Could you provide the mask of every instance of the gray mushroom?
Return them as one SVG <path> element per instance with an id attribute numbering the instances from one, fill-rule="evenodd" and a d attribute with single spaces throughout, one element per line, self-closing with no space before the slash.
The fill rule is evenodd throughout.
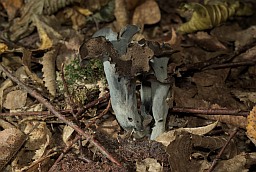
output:
<path id="1" fill-rule="evenodd" d="M 150 138 L 154 139 L 165 131 L 166 119 L 170 105 L 167 100 L 170 96 L 170 91 L 174 81 L 169 79 L 168 80 L 167 68 L 170 57 L 167 56 L 173 53 L 171 50 L 155 42 L 145 41 L 140 42 L 140 44 L 131 42 L 132 37 L 139 31 L 138 27 L 131 25 L 129 25 L 118 34 L 114 32 L 109 28 L 104 28 L 96 32 L 91 39 L 81 46 L 80 51 L 84 53 L 84 58 L 97 57 L 102 59 L 105 73 L 109 88 L 112 108 L 121 127 L 128 131 L 135 130 L 136 135 L 141 137 L 148 133 L 153 117 L 155 122 Z M 140 114 L 138 110 L 136 92 L 136 80 L 139 76 L 137 75 L 146 76 L 141 78 L 141 88 L 140 92 L 141 100 Z M 154 75 L 155 78 L 147 79 L 149 75 Z"/>
<path id="2" fill-rule="evenodd" d="M 103 58 L 103 65 L 110 92 L 110 96 L 112 108 L 114 111 L 117 119 L 122 128 L 128 131 L 133 130 L 140 136 L 144 136 L 141 116 L 138 112 L 137 104 L 136 91 L 136 80 L 130 77 L 126 76 L 121 76 L 118 72 L 116 68 L 116 64 L 110 62 L 108 55 L 105 55 L 105 58 Z M 129 25 L 120 32 L 119 36 L 109 28 L 104 28 L 95 33 L 93 36 L 94 37 L 104 36 L 107 40 L 111 42 L 119 54 L 119 58 L 120 56 L 126 53 L 126 50 L 134 34 L 138 32 L 138 27 Z"/>

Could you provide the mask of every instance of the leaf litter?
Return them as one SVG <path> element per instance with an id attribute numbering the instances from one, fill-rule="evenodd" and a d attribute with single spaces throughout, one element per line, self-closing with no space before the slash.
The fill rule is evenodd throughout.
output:
<path id="1" fill-rule="evenodd" d="M 41 1 L 33 0 L 25 2 L 19 0 L 3 1 L 0 7 L 2 11 L 0 15 L 1 22 L 0 51 L 1 59 L 0 88 L 1 112 L 0 135 L 10 141 L 0 144 L 0 168 L 6 171 L 155 171 L 244 171 L 253 169 L 255 162 L 255 96 L 256 88 L 255 31 L 254 20 L 255 2 L 251 1 L 224 0 L 199 2 L 140 0 L 107 0 L 97 1 L 89 0 L 88 2 L 63 0 L 54 2 L 46 0 Z M 114 95 L 110 80 L 104 76 L 106 63 L 116 71 L 112 75 L 118 78 L 112 82 L 116 85 L 123 78 L 122 82 L 128 84 L 127 89 L 121 84 Z M 128 94 L 121 91 L 120 95 L 131 99 L 129 103 L 116 110 L 113 98 L 121 88 Z M 132 116 L 128 116 L 132 107 L 137 112 Z M 196 25 L 197 20 L 203 21 L 202 26 Z M 140 27 L 136 32 L 131 23 Z M 136 119 L 142 120 L 137 125 Z M 24 85 L 20 84 L 15 78 L 21 81 Z M 199 19 L 206 14 L 204 20 Z"/>

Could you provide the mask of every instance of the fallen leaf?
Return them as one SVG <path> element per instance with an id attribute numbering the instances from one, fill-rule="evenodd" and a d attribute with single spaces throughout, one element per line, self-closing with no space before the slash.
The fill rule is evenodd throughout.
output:
<path id="1" fill-rule="evenodd" d="M 56 80 L 56 73 L 55 66 L 56 52 L 55 50 L 51 50 L 46 53 L 45 54 L 42 59 L 42 62 L 41 62 L 43 66 L 42 71 L 43 71 L 43 75 L 46 88 L 48 89 L 50 94 L 54 97 L 56 94 L 56 87 L 57 89 Z"/>
<path id="2" fill-rule="evenodd" d="M 163 168 L 160 163 L 158 163 L 156 159 L 151 158 L 147 158 L 141 161 L 136 161 L 136 172 L 163 172 Z"/>
<path id="3" fill-rule="evenodd" d="M 25 103 L 26 105 L 27 93 L 21 90 L 16 90 L 8 93 L 4 102 L 3 107 L 5 107 L 7 109 L 13 110 L 18 109 L 24 107 Z"/>
<path id="4" fill-rule="evenodd" d="M 65 144 L 68 145 L 68 142 L 70 138 L 74 131 L 74 129 L 67 125 L 65 125 L 63 129 L 62 139 Z"/>
<path id="5" fill-rule="evenodd" d="M 41 22 L 37 16 L 38 15 L 33 15 L 33 21 L 34 21 L 38 31 L 40 39 L 41 39 L 41 44 L 39 48 L 40 49 L 42 50 L 51 48 L 53 45 L 53 43 L 51 39 L 50 39 Z"/>
<path id="6" fill-rule="evenodd" d="M 147 1 L 140 5 L 141 6 L 136 7 L 135 11 L 134 11 L 132 20 L 132 24 L 140 26 L 142 28 L 143 28 L 145 24 L 154 24 L 160 21 L 161 17 L 161 13 L 158 4 L 153 0 L 147 0 Z"/>
<path id="7" fill-rule="evenodd" d="M 116 0 L 115 3 L 115 9 L 114 13 L 116 20 L 117 25 L 116 28 L 117 26 L 117 31 L 119 31 L 126 26 L 129 22 L 129 17 L 127 9 L 125 0 Z"/>
<path id="8" fill-rule="evenodd" d="M 0 54 L 1 54 L 7 50 L 8 48 L 8 46 L 6 44 L 2 43 L 0 43 Z"/>
<path id="9" fill-rule="evenodd" d="M 8 20 L 10 21 L 13 20 L 13 19 L 16 15 L 18 11 L 22 6 L 23 4 L 23 0 L 1 0 L 0 2 L 1 2 L 6 11 L 8 16 Z"/>
<path id="10" fill-rule="evenodd" d="M 14 128 L 9 128 L 2 131 L 0 131 L 0 170 L 2 170 L 5 166 L 13 157 L 17 152 L 23 145 L 26 140 L 26 135 L 18 129 Z"/>
<path id="11" fill-rule="evenodd" d="M 197 135 L 203 135 L 208 133 L 214 129 L 218 123 L 218 121 L 215 122 L 206 126 L 193 128 L 181 128 L 173 130 L 166 132 L 165 132 L 159 136 L 155 139 L 156 141 L 161 143 L 165 146 L 167 147 L 172 141 L 174 141 L 177 135 L 178 134 L 185 131 L 186 132 Z"/>
<path id="12" fill-rule="evenodd" d="M 247 118 L 248 122 L 247 126 L 246 127 L 247 132 L 246 133 L 248 137 L 254 144 L 255 146 L 256 144 L 256 121 L 255 123 L 256 119 L 256 106 L 254 106 L 254 107 L 250 112 L 250 113 Z"/>

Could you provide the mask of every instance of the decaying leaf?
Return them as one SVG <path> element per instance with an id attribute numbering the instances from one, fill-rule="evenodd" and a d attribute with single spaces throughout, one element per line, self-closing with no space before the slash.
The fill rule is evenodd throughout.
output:
<path id="1" fill-rule="evenodd" d="M 8 46 L 6 44 L 2 43 L 0 43 L 0 54 L 1 54 L 7 50 L 8 48 Z"/>
<path id="2" fill-rule="evenodd" d="M 203 127 L 191 128 L 181 128 L 169 131 L 162 134 L 155 139 L 157 141 L 161 143 L 165 146 L 167 147 L 172 141 L 174 141 L 177 135 L 178 134 L 185 131 L 186 132 L 197 135 L 202 135 L 206 134 L 214 129 L 218 123 L 218 121 L 217 121 L 213 123 Z"/>
<path id="3" fill-rule="evenodd" d="M 155 0 L 148 0 L 142 4 L 135 9 L 132 20 L 132 24 L 140 26 L 142 29 L 144 26 L 144 24 L 154 24 L 160 21 L 161 17 L 161 13 L 159 8 L 158 5 Z"/>
<path id="4" fill-rule="evenodd" d="M 246 127 L 247 132 L 246 133 L 247 135 L 254 144 L 256 145 L 256 121 L 255 123 L 256 119 L 256 106 L 254 106 L 254 107 L 250 112 L 250 113 L 247 118 L 248 122 L 247 126 Z"/>
<path id="5" fill-rule="evenodd" d="M 1 0 L 1 3 L 4 7 L 7 12 L 8 16 L 8 20 L 10 21 L 14 18 L 18 11 L 21 7 L 23 5 L 23 1 L 21 0 Z"/>
<path id="6" fill-rule="evenodd" d="M 44 156 L 49 148 L 50 144 L 52 141 L 52 135 L 45 122 L 36 122 L 27 121 L 25 124 L 24 133 L 29 134 L 28 140 L 26 142 L 24 146 L 17 155 L 11 165 L 16 170 L 20 170 L 21 172 L 23 168 L 24 169 L 29 168 L 31 164 Z M 43 164 L 37 163 L 35 168 L 41 165 L 45 165 L 48 163 L 46 162 Z M 50 159 L 44 159 L 49 162 Z"/>
<path id="7" fill-rule="evenodd" d="M 65 18 L 67 19 L 71 19 L 73 29 L 78 30 L 83 27 L 86 23 L 86 16 L 91 14 L 89 11 L 87 15 L 86 13 L 86 9 L 82 9 L 82 8 L 77 7 L 75 8 L 68 8 L 64 10 Z"/>
<path id="8" fill-rule="evenodd" d="M 114 20 L 114 14 L 115 4 L 115 0 L 103 0 L 108 3 L 106 5 L 104 2 L 102 7 L 101 5 L 103 4 L 99 5 L 101 6 L 100 10 L 96 12 L 90 17 L 88 17 L 89 22 L 90 20 L 96 22 L 94 21 L 101 22 L 105 22 L 103 21 L 108 22 Z"/>
<path id="9" fill-rule="evenodd" d="M 209 51 L 223 51 L 227 50 L 227 47 L 222 44 L 217 38 L 205 32 L 198 32 L 195 34 L 190 34 L 188 35 L 191 40 L 196 44 L 201 47 Z"/>
<path id="10" fill-rule="evenodd" d="M 27 36 L 34 31 L 35 27 L 35 23 L 33 23 L 33 16 L 36 15 L 43 15 L 41 14 L 49 15 L 57 11 L 62 8 L 75 2 L 75 0 L 62 0 L 58 1 L 44 0 L 31 0 L 26 2 L 22 9 L 21 10 L 21 17 L 19 18 L 15 18 L 13 24 L 10 26 L 9 31 L 9 36 L 12 41 L 15 41 L 20 38 Z"/>
<path id="11" fill-rule="evenodd" d="M 2 84 L 1 82 L 0 93 L 0 110 L 2 110 L 3 104 L 3 93 L 5 89 L 12 86 L 13 84 L 11 80 L 9 79 L 5 80 Z"/>
<path id="12" fill-rule="evenodd" d="M 71 136 L 74 131 L 74 129 L 67 125 L 65 125 L 65 127 L 63 129 L 62 139 L 65 144 L 68 145 L 68 142 Z"/>
<path id="13" fill-rule="evenodd" d="M 3 106 L 4 107 L 7 109 L 13 110 L 18 109 L 24 107 L 25 103 L 26 105 L 27 93 L 21 90 L 14 90 L 16 91 L 9 92 L 6 97 L 6 101 L 5 99 Z"/>
<path id="14" fill-rule="evenodd" d="M 201 158 L 207 159 L 207 155 L 203 156 L 203 150 L 207 150 L 207 149 L 211 152 L 215 151 L 220 148 L 224 146 L 227 141 L 227 138 L 222 136 L 218 136 L 214 137 L 210 136 L 201 136 L 190 134 L 186 132 L 182 132 L 178 134 L 177 135 L 174 141 L 169 144 L 166 151 L 170 155 L 169 157 L 169 161 L 173 171 L 179 171 L 184 172 L 188 171 L 193 172 L 198 172 L 200 168 L 201 170 L 203 164 L 196 158 L 191 158 L 193 153 L 195 157 L 195 152 L 201 153 Z M 233 142 L 232 140 L 226 149 L 228 156 L 227 158 L 231 158 L 237 155 L 237 147 L 234 141 Z"/>
<path id="15" fill-rule="evenodd" d="M 18 129 L 14 128 L 10 128 L 6 129 L 2 130 L 4 131 L 0 131 L 0 170 L 2 170 L 5 166 L 13 157 L 17 152 L 23 145 L 26 140 L 26 135 Z"/>
<path id="16" fill-rule="evenodd" d="M 48 52 L 43 56 L 42 61 L 43 68 L 42 68 L 45 85 L 51 95 L 54 96 L 56 95 L 56 87 L 57 89 L 56 82 L 56 77 L 55 64 L 56 54 L 55 50 L 52 50 Z"/>
<path id="17" fill-rule="evenodd" d="M 119 1 L 115 1 L 115 9 L 114 14 L 116 19 L 117 25 L 117 27 L 116 25 L 118 31 L 119 31 L 129 23 L 129 18 L 127 9 L 125 0 L 117 0 Z"/>
<path id="18" fill-rule="evenodd" d="M 159 162 L 156 161 L 158 160 L 151 158 L 147 158 L 141 161 L 136 161 L 136 172 L 163 172 L 163 168 Z"/>
<path id="19" fill-rule="evenodd" d="M 255 164 L 256 153 L 254 152 L 250 153 L 242 153 L 238 155 L 237 154 L 234 158 L 227 160 L 225 160 L 218 162 L 214 170 L 214 171 L 223 172 L 246 172 L 251 171 L 248 169 L 252 169 L 251 165 Z"/>
<path id="20" fill-rule="evenodd" d="M 54 44 L 55 43 L 56 45 L 56 39 L 58 40 L 62 39 L 62 36 L 52 27 L 48 25 L 51 23 L 53 24 L 54 20 L 55 20 L 57 19 L 52 19 L 52 20 L 49 18 L 47 19 L 43 17 L 39 17 L 38 15 L 34 15 L 33 14 L 32 19 L 36 26 L 38 31 L 39 36 L 41 40 L 41 44 L 39 48 L 41 50 L 43 50 L 51 48 Z M 53 25 L 56 27 L 58 24 Z M 56 22 L 58 21 L 54 21 Z"/>
<path id="21" fill-rule="evenodd" d="M 233 1 L 229 3 L 227 2 L 220 2 L 208 4 L 192 3 L 183 4 L 181 7 L 181 11 L 183 11 L 192 10 L 193 12 L 191 19 L 187 22 L 181 25 L 178 29 L 179 32 L 184 33 L 191 33 L 200 30 L 210 29 L 214 27 L 219 25 L 224 22 L 229 18 L 235 15 L 251 15 L 252 11 L 248 4 L 242 3 L 238 1 Z M 242 8 L 243 10 L 240 9 Z"/>

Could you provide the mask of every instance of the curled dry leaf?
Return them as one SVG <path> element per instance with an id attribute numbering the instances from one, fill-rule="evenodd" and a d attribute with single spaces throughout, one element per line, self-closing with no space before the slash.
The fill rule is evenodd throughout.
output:
<path id="1" fill-rule="evenodd" d="M 226 21 L 231 17 L 235 15 L 250 15 L 252 14 L 252 10 L 249 4 L 241 3 L 238 1 L 234 1 L 229 3 L 227 2 L 210 3 L 210 1 L 208 4 L 192 3 L 183 4 L 183 6 L 181 6 L 181 11 L 186 12 L 184 11 L 192 10 L 193 12 L 191 19 L 187 22 L 181 25 L 178 29 L 179 32 L 184 33 L 191 33 L 200 30 L 210 29 L 221 24 L 222 23 Z"/>
<path id="2" fill-rule="evenodd" d="M 56 80 L 55 61 L 56 57 L 55 50 L 52 50 L 48 52 L 43 56 L 42 61 L 43 68 L 42 68 L 45 85 L 51 95 L 54 96 L 56 95 Z"/>
<path id="3" fill-rule="evenodd" d="M 203 135 L 208 133 L 214 129 L 218 123 L 218 121 L 215 122 L 206 126 L 194 128 L 181 128 L 169 131 L 162 134 L 155 139 L 156 141 L 161 143 L 165 146 L 167 147 L 171 142 L 175 140 L 177 134 L 182 132 L 184 131 L 192 134 L 199 135 Z"/>
<path id="4" fill-rule="evenodd" d="M 153 0 L 148 0 L 142 4 L 135 9 L 132 20 L 132 24 L 140 26 L 143 28 L 145 24 L 154 24 L 160 21 L 161 17 L 161 13 L 158 4 Z"/>

